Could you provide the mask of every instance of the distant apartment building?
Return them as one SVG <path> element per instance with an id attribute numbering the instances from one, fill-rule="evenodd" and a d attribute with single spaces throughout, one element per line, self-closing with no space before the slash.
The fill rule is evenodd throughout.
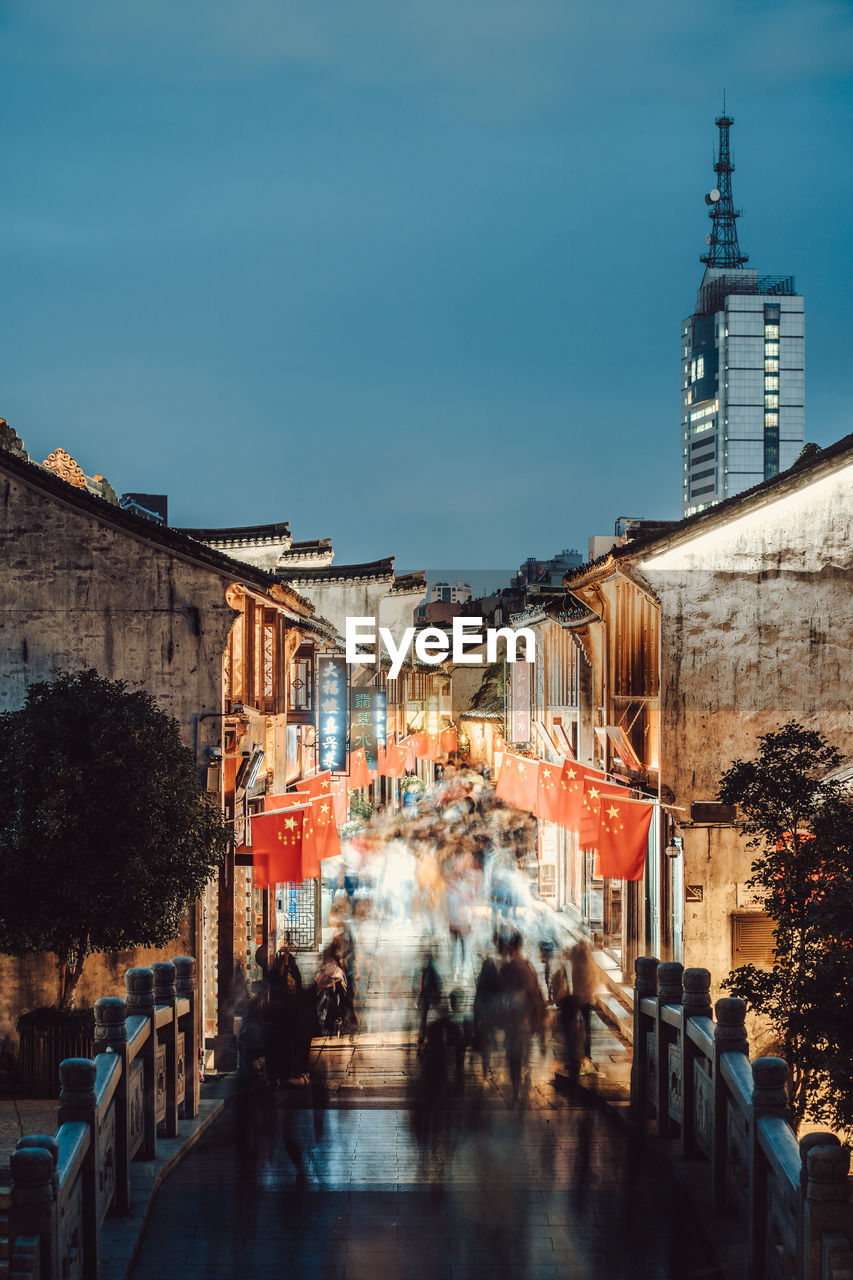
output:
<path id="1" fill-rule="evenodd" d="M 120 504 L 123 508 L 133 514 L 158 524 L 168 525 L 168 495 L 160 494 L 126 493 L 121 495 Z"/>

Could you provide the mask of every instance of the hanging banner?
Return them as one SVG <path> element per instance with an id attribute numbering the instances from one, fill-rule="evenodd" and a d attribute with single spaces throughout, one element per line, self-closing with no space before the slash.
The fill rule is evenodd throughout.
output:
<path id="1" fill-rule="evenodd" d="M 512 741 L 517 745 L 524 745 L 529 743 L 531 735 L 531 664 L 524 662 L 514 662 L 511 667 L 511 692 L 512 712 L 511 719 Z"/>
<path id="2" fill-rule="evenodd" d="M 439 731 L 439 700 L 437 695 L 433 695 L 426 701 L 426 712 L 425 721 L 426 733 L 431 737 L 436 736 Z"/>
<path id="3" fill-rule="evenodd" d="M 344 773 L 347 769 L 348 701 L 347 694 L 347 665 L 343 655 L 322 655 L 318 663 L 318 767 L 321 772 Z"/>
<path id="4" fill-rule="evenodd" d="M 377 733 L 375 702 L 378 691 L 371 688 L 352 688 L 350 696 L 350 748 L 353 753 L 360 750 L 364 752 L 368 770 L 376 770 L 378 766 L 378 748 L 380 739 Z M 382 736 L 384 740 L 384 727 Z"/>

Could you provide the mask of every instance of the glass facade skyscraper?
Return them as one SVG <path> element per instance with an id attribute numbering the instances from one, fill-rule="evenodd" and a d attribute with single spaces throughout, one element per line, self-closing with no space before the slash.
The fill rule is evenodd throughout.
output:
<path id="1" fill-rule="evenodd" d="M 745 490 L 789 467 L 802 449 L 804 434 L 804 325 L 803 298 L 795 292 L 793 276 L 763 276 L 744 266 L 747 257 L 739 251 L 731 192 L 728 130 L 733 120 L 725 114 L 717 119 L 721 141 L 716 169 L 719 185 L 705 197 L 712 223 L 707 252 L 701 257 L 706 266 L 692 315 L 681 324 L 683 515 L 690 515 Z"/>

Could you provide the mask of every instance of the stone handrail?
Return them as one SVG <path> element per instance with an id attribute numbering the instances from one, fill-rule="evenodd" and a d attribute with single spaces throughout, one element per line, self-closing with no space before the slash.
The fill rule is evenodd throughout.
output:
<path id="1" fill-rule="evenodd" d="M 158 1129 L 167 1137 L 177 1136 L 179 1117 L 194 1118 L 199 1112 L 198 1046 L 195 1019 L 195 959 L 178 956 L 174 961 L 126 970 L 126 998 L 104 997 L 95 1003 L 94 1058 L 67 1058 L 60 1066 L 61 1087 L 56 1135 L 32 1135 L 22 1138 L 11 1158 L 12 1198 L 9 1214 L 10 1253 L 15 1280 L 98 1280 L 101 1225 L 108 1213 L 126 1213 L 131 1207 L 131 1162 L 156 1158 Z"/>
<path id="2" fill-rule="evenodd" d="M 641 1131 L 653 1122 L 660 1137 L 679 1140 L 682 1156 L 707 1160 L 710 1164 L 715 1208 L 737 1212 L 746 1228 L 749 1257 L 749 1280 L 836 1280 L 853 1275 L 853 1206 L 849 1198 L 849 1152 L 832 1133 L 812 1133 L 798 1141 L 791 1125 L 786 1093 L 787 1065 L 781 1058 L 765 1057 L 749 1062 L 744 1001 L 732 998 L 718 999 L 711 1017 L 710 971 L 644 957 L 636 961 L 631 1109 L 634 1122 Z"/>

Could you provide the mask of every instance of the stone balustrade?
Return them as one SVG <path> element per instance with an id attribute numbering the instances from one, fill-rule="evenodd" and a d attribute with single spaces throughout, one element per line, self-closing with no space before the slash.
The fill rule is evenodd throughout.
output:
<path id="1" fill-rule="evenodd" d="M 198 1047 L 196 1026 L 195 959 L 185 956 L 151 966 L 126 970 L 126 998 L 104 997 L 95 1003 L 94 1058 L 67 1058 L 60 1066 L 61 1087 L 56 1134 L 22 1137 L 11 1159 L 12 1199 L 9 1213 L 10 1275 L 18 1280 L 98 1280 L 101 1229 L 107 1213 L 126 1213 L 131 1207 L 131 1161 L 156 1159 L 158 1135 L 177 1136 L 179 1117 L 195 1118 L 199 1111 Z"/>
<path id="2" fill-rule="evenodd" d="M 734 998 L 719 999 L 711 1011 L 709 971 L 646 957 L 636 959 L 631 1111 L 638 1129 L 654 1124 L 660 1137 L 679 1141 L 682 1155 L 710 1162 L 715 1208 L 736 1213 L 745 1225 L 749 1252 L 749 1280 L 836 1280 L 853 1275 L 853 1207 L 849 1195 L 849 1152 L 832 1133 L 812 1133 L 798 1141 L 791 1125 L 786 1093 L 787 1063 L 773 1056 L 749 1061 L 744 1002 Z"/>

